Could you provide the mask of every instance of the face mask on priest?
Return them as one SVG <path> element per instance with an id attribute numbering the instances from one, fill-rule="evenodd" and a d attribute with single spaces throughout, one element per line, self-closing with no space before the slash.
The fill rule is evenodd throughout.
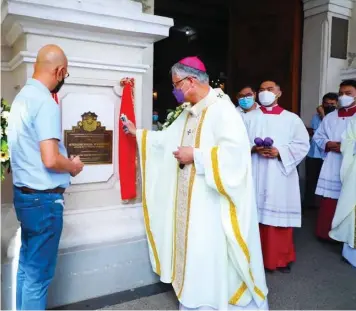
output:
<path id="1" fill-rule="evenodd" d="M 173 91 L 173 95 L 174 95 L 178 103 L 181 104 L 185 102 L 190 102 L 189 97 L 189 93 L 191 89 L 194 82 L 193 77 L 187 77 L 172 83 L 174 88 Z"/>
<path id="2" fill-rule="evenodd" d="M 204 65 L 198 58 L 192 57 L 183 60 L 172 67 L 172 76 L 173 94 L 179 104 L 186 102 L 188 102 L 194 105 L 202 99 L 207 95 L 210 89 L 209 82 L 209 77 L 207 73 Z"/>
<path id="3" fill-rule="evenodd" d="M 277 105 L 278 101 L 278 98 L 281 97 L 282 93 L 279 86 L 274 82 L 272 81 L 266 81 L 261 84 L 258 96 L 260 104 L 266 107 Z"/>

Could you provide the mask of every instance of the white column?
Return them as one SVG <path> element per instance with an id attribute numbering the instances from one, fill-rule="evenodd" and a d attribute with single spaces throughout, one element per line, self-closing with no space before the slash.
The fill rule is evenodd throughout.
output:
<path id="1" fill-rule="evenodd" d="M 95 245 L 103 245 L 113 243 L 120 244 L 121 249 L 127 250 L 141 244 L 131 242 L 144 240 L 145 236 L 140 198 L 127 204 L 121 200 L 118 167 L 118 117 L 121 101 L 120 79 L 127 77 L 135 78 L 135 109 L 138 126 L 150 126 L 152 114 L 153 56 L 153 43 L 169 35 L 169 29 L 173 24 L 173 19 L 142 13 L 142 3 L 126 0 L 82 0 L 78 1 L 66 0 L 3 0 L 2 5 L 2 77 L 2 95 L 10 102 L 32 74 L 37 52 L 45 44 L 56 44 L 63 48 L 68 58 L 70 76 L 59 93 L 59 97 L 62 116 L 62 130 L 71 130 L 81 119 L 82 114 L 89 111 L 98 113 L 98 119 L 106 129 L 113 131 L 113 164 L 88 165 L 78 177 L 73 179 L 71 185 L 65 194 L 66 206 L 64 213 L 64 226 L 60 246 L 62 250 Z M 2 208 L 2 214 L 7 214 L 7 222 L 2 234 L 2 248 L 5 252 L 4 261 L 8 262 L 15 257 L 13 273 L 16 269 L 16 257 L 20 243 L 19 236 L 15 237 L 18 225 L 11 203 L 11 175 L 1 189 L 8 194 Z M 138 271 L 144 266 L 150 271 L 148 257 L 143 260 L 128 252 L 121 254 L 120 260 L 123 264 L 112 261 L 112 273 L 125 274 L 125 270 L 139 264 Z M 92 292 L 88 295 L 104 295 L 117 289 L 124 290 L 152 280 L 146 275 L 106 286 L 102 286 L 101 293 Z M 86 293 L 79 293 L 78 297 L 67 292 L 60 300 L 65 303 L 88 298 Z M 89 261 L 86 266 L 92 273 L 105 274 L 105 263 L 94 268 Z M 14 309 L 15 280 L 13 275 L 11 285 Z M 144 1 L 151 5 L 149 13 L 153 13 L 153 0 Z M 68 280 L 66 275 L 57 275 L 59 279 Z M 75 281 L 86 276 L 82 273 Z"/>
<path id="2" fill-rule="evenodd" d="M 356 31 L 356 5 L 354 5 L 350 22 L 349 35 L 348 57 L 348 66 L 346 69 L 342 70 L 341 76 L 342 80 L 350 79 L 354 79 L 356 80 Z"/>
<path id="3" fill-rule="evenodd" d="M 120 195 L 118 168 L 118 141 L 117 126 L 121 97 L 119 82 L 123 77 L 131 77 L 135 79 L 135 109 L 138 126 L 151 126 L 152 110 L 153 62 L 153 43 L 169 35 L 169 29 L 173 24 L 173 19 L 142 13 L 142 3 L 126 0 L 105 0 L 105 6 L 102 0 L 83 0 L 79 1 L 65 0 L 8 0 L 2 2 L 2 33 L 3 37 L 2 56 L 2 74 L 6 79 L 2 86 L 3 95 L 10 102 L 31 75 L 38 50 L 46 44 L 57 44 L 62 47 L 68 57 L 70 76 L 59 93 L 60 105 L 62 112 L 62 130 L 69 130 L 79 121 L 82 113 L 91 110 L 98 114 L 106 129 L 114 131 L 112 165 L 88 165 L 80 176 L 72 181 L 72 185 L 66 192 L 66 204 L 64 228 L 60 247 L 65 248 L 96 243 L 109 242 L 144 235 L 141 205 L 138 199 L 130 204 L 123 204 Z M 9 194 L 5 203 L 11 203 L 11 175 L 1 189 Z M 146 1 L 151 6 L 153 10 L 153 1 Z"/>
<path id="4" fill-rule="evenodd" d="M 334 58 L 330 55 L 331 49 L 332 17 L 335 17 L 348 20 L 351 19 L 354 0 L 303 0 L 304 4 L 304 27 L 303 44 L 301 94 L 301 116 L 305 123 L 309 124 L 316 107 L 321 103 L 322 96 L 328 92 L 337 92 L 339 84 L 341 80 L 341 70 L 347 67 L 347 60 Z"/>

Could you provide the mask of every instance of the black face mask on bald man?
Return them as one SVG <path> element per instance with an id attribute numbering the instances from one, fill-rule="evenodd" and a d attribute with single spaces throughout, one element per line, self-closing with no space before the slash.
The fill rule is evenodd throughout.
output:
<path id="1" fill-rule="evenodd" d="M 328 106 L 324 107 L 325 116 L 326 115 L 334 111 L 336 108 L 335 106 Z"/>
<path id="2" fill-rule="evenodd" d="M 53 93 L 55 94 L 58 93 L 60 89 L 61 89 L 64 84 L 65 81 L 63 77 L 63 80 L 58 82 L 58 83 L 55 88 L 50 92 Z"/>

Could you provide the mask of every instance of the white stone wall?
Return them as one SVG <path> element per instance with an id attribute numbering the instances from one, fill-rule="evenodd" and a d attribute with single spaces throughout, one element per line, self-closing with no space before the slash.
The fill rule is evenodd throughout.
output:
<path id="1" fill-rule="evenodd" d="M 356 6 L 354 3 L 354 7 L 352 11 L 352 15 L 350 21 L 349 27 L 350 31 L 349 32 L 349 52 L 354 53 L 356 53 Z M 356 62 L 354 61 L 355 69 L 356 67 Z"/>
<path id="2" fill-rule="evenodd" d="M 356 25 L 355 21 L 356 9 L 353 0 L 303 0 L 304 4 L 304 29 L 303 44 L 302 67 L 301 94 L 301 116 L 306 125 L 309 125 L 316 108 L 321 102 L 323 95 L 328 92 L 337 92 L 340 83 L 342 79 L 351 77 L 347 70 L 348 64 L 347 60 L 338 59 L 330 57 L 332 22 L 332 18 L 336 17 L 350 20 L 349 35 L 349 52 L 355 47 Z M 345 71 L 347 71 L 347 77 Z"/>
<path id="3" fill-rule="evenodd" d="M 342 70 L 341 71 L 341 78 L 342 80 L 349 79 L 355 79 L 356 81 L 356 5 L 354 2 L 354 5 L 349 23 L 349 33 L 348 60 L 347 68 Z"/>
<path id="4" fill-rule="evenodd" d="M 114 131 L 113 151 L 114 156 L 112 165 L 87 166 L 81 176 L 72 180 L 73 184 L 67 191 L 64 227 L 60 248 L 123 240 L 137 236 L 144 236 L 141 205 L 138 201 L 125 204 L 121 201 L 118 170 L 118 117 L 121 101 L 121 93 L 120 80 L 125 77 L 135 78 L 135 112 L 138 127 L 150 128 L 152 117 L 153 61 L 153 43 L 168 36 L 170 27 L 174 24 L 172 19 L 153 15 L 153 0 L 147 1 L 151 8 L 148 14 L 142 12 L 142 4 L 129 0 L 83 0 L 79 1 L 65 0 L 8 0 L 2 2 L 2 81 L 1 85 L 2 95 L 10 102 L 32 74 L 37 52 L 44 45 L 53 43 L 62 47 L 68 58 L 70 76 L 59 93 L 59 97 L 62 114 L 62 130 L 71 129 L 80 119 L 81 114 L 90 110 L 99 114 L 99 120 L 109 129 Z M 11 175 L 2 184 L 2 204 L 11 203 L 12 197 Z M 9 212 L 9 205 L 3 205 L 4 211 Z"/>

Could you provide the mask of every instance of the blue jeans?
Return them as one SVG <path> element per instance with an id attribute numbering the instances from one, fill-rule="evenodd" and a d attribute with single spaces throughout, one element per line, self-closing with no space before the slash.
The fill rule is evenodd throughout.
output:
<path id="1" fill-rule="evenodd" d="M 63 195 L 51 193 L 39 193 L 25 194 L 15 187 L 14 192 L 14 202 L 17 218 L 21 225 L 21 247 L 19 257 L 19 263 L 17 275 L 16 300 L 16 310 L 46 310 L 48 287 L 53 278 L 55 271 L 59 243 L 63 225 Z"/>

